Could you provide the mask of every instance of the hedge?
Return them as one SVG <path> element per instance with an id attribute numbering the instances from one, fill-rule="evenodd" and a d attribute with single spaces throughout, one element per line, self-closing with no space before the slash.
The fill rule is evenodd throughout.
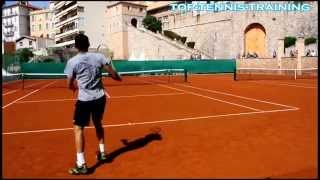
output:
<path id="1" fill-rule="evenodd" d="M 304 42 L 305 45 L 313 44 L 316 43 L 317 39 L 313 37 L 309 37 L 311 38 L 306 38 Z"/>
<path id="2" fill-rule="evenodd" d="M 187 46 L 191 48 L 194 48 L 195 44 L 195 42 L 187 42 Z"/>
<path id="3" fill-rule="evenodd" d="M 296 37 L 292 37 L 288 36 L 289 37 L 285 37 L 284 42 L 284 46 L 285 48 L 295 45 L 296 39 Z"/>
<path id="4" fill-rule="evenodd" d="M 174 32 L 167 30 L 165 30 L 164 33 L 165 36 L 173 40 L 176 39 L 176 40 L 180 40 L 181 38 L 181 36 L 180 36 Z"/>

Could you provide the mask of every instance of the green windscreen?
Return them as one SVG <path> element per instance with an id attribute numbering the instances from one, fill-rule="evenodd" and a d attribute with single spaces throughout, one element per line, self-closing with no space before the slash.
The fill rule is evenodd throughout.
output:
<path id="1" fill-rule="evenodd" d="M 184 69 L 188 71 L 188 73 L 232 73 L 235 71 L 236 63 L 234 59 L 224 59 L 222 60 L 163 60 L 135 61 L 117 60 L 113 60 L 113 64 L 118 72 L 141 71 L 149 70 L 170 69 Z M 23 63 L 21 69 L 22 67 L 22 73 L 63 73 L 65 64 L 61 63 Z"/>

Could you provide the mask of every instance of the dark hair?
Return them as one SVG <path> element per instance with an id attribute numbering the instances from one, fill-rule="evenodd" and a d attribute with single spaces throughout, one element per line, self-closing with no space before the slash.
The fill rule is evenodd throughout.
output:
<path id="1" fill-rule="evenodd" d="M 80 51 L 88 51 L 89 45 L 90 47 L 89 39 L 86 35 L 79 33 L 81 34 L 76 35 L 75 38 L 75 47 Z"/>

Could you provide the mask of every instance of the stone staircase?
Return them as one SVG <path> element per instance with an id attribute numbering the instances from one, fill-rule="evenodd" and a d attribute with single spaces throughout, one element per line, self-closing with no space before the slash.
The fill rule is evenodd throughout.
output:
<path id="1" fill-rule="evenodd" d="M 187 45 L 175 40 L 173 40 L 167 37 L 160 33 L 155 33 L 151 31 L 144 28 L 145 27 L 140 27 L 136 28 L 130 25 L 128 25 L 128 30 L 131 31 L 137 31 L 142 34 L 146 34 L 149 36 L 151 36 L 160 41 L 164 42 L 173 48 L 174 48 L 178 51 L 183 51 L 187 53 L 188 54 L 188 58 L 186 59 L 190 59 L 191 54 L 193 54 L 199 52 L 201 53 L 201 58 L 204 59 L 213 59 L 213 57 L 207 53 L 198 49 L 191 48 L 187 46 Z"/>

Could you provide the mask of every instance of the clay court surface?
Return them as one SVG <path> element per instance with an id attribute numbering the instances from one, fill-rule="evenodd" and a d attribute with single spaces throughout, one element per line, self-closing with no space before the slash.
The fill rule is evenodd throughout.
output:
<path id="1" fill-rule="evenodd" d="M 73 166 L 76 158 L 72 125 L 73 110 L 76 96 L 66 88 L 54 87 L 55 83 L 61 82 L 50 80 L 31 80 L 26 82 L 26 86 L 33 86 L 22 90 L 20 85 L 3 85 L 3 101 L 2 110 L 3 114 L 2 129 L 3 157 L 2 164 L 4 178 L 56 178 L 64 177 L 71 178 L 269 178 L 317 178 L 317 136 L 318 132 L 317 111 L 317 79 L 287 80 L 234 81 L 231 75 L 191 75 L 187 83 L 178 83 L 143 85 L 117 86 L 106 87 L 110 98 L 107 104 L 104 120 L 106 139 L 106 149 L 111 155 L 109 161 L 103 164 L 96 164 L 95 155 L 98 147 L 94 129 L 90 127 L 85 129 L 86 139 L 86 158 L 91 174 L 84 176 L 73 176 L 68 174 L 68 169 Z"/>

